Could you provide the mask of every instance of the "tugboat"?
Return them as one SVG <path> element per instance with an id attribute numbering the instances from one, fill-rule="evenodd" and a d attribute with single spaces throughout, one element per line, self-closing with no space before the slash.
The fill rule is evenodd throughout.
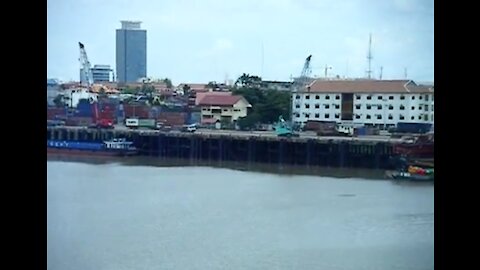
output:
<path id="1" fill-rule="evenodd" d="M 138 154 L 137 147 L 133 146 L 133 142 L 128 141 L 123 138 L 117 138 L 102 142 L 84 142 L 74 141 L 52 140 L 47 140 L 47 154 L 61 154 L 76 155 L 99 156 L 130 156 Z"/>

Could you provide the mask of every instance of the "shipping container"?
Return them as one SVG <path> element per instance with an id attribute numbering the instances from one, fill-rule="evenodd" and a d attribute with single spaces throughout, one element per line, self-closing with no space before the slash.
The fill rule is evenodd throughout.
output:
<path id="1" fill-rule="evenodd" d="M 431 130 L 432 124 L 430 123 L 423 123 L 405 122 L 401 122 L 397 124 L 397 127 L 392 131 L 399 133 L 419 133 L 421 134 L 429 132 Z"/>

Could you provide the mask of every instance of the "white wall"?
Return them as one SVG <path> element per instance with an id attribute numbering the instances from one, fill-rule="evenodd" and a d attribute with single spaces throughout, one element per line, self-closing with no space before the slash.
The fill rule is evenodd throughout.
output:
<path id="1" fill-rule="evenodd" d="M 78 104 L 80 99 L 92 99 L 97 102 L 97 94 L 89 92 L 85 89 L 71 89 L 66 91 L 65 92 L 64 97 L 68 97 L 72 100 L 67 100 L 68 106 L 75 107 L 77 107 L 77 103 Z"/>
<path id="2" fill-rule="evenodd" d="M 353 95 L 353 123 L 358 124 L 396 125 L 399 122 L 433 123 L 433 93 L 423 94 L 412 94 L 408 93 L 404 94 L 373 94 L 362 93 Z M 342 95 L 333 93 L 326 94 L 306 93 L 294 93 L 292 106 L 293 117 L 294 121 L 304 123 L 308 120 L 331 121 L 341 122 L 341 109 Z M 428 120 L 424 120 L 424 114 L 428 114 Z M 305 108 L 307 103 L 310 108 Z M 425 106 L 428 106 L 427 111 L 425 111 Z M 403 104 L 404 110 L 400 109 Z M 378 105 L 382 105 L 380 110 Z M 393 105 L 393 109 L 388 108 Z M 391 114 L 392 119 L 388 119 Z M 382 119 L 377 119 L 379 115 Z M 318 104 L 319 108 L 314 107 Z M 295 113 L 299 114 L 298 118 Z M 403 95 L 404 99 L 400 99 Z M 399 118 L 403 115 L 403 119 Z M 372 98 L 368 99 L 369 95 Z M 357 105 L 361 106 L 358 109 Z M 368 104 L 371 107 L 367 108 Z"/>

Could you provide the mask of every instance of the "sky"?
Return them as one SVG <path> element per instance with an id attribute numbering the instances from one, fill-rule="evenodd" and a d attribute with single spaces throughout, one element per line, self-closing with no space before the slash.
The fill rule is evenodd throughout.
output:
<path id="1" fill-rule="evenodd" d="M 383 79 L 405 79 L 405 75 L 416 82 L 434 82 L 434 0 L 227 0 L 47 0 L 47 78 L 56 78 L 64 81 L 79 80 L 79 41 L 84 44 L 91 64 L 109 64 L 115 69 L 115 30 L 120 28 L 122 20 L 142 21 L 142 28 L 147 30 L 147 76 L 154 78 L 170 78 L 175 85 L 182 83 L 206 83 L 213 81 L 235 80 L 243 73 L 261 76 L 265 80 L 289 80 L 300 75 L 307 55 L 312 55 L 312 76 L 325 77 L 325 67 L 328 77 L 338 76 L 349 78 L 366 77 L 369 35 L 372 34 L 372 77 L 379 78 L 381 67 Z"/>

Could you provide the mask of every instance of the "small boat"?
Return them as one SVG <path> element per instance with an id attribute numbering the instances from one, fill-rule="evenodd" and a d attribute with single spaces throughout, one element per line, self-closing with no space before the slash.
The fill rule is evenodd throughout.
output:
<path id="1" fill-rule="evenodd" d="M 399 180 L 419 181 L 434 181 L 434 176 L 433 174 L 429 175 L 423 175 L 415 173 L 412 173 L 400 171 L 387 171 L 386 174 L 387 177 L 392 179 Z"/>

